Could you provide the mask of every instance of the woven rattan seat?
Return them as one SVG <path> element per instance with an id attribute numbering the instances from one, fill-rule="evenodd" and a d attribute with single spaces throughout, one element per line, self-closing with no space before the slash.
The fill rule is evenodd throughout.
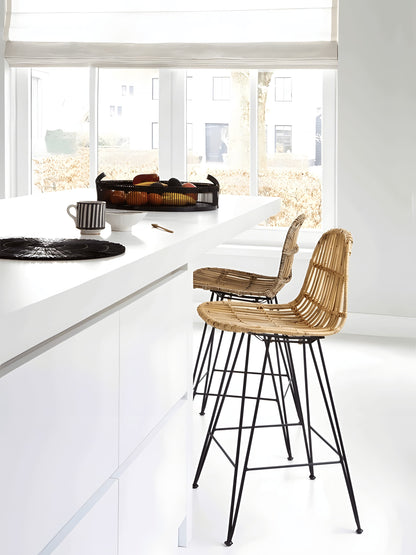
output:
<path id="1" fill-rule="evenodd" d="M 232 545 L 247 472 L 295 467 L 308 467 L 310 480 L 315 480 L 316 469 L 333 464 L 341 465 L 358 533 L 362 532 L 349 469 L 321 344 L 323 339 L 340 331 L 347 316 L 347 292 L 348 264 L 352 243 L 351 233 L 341 229 L 332 229 L 322 235 L 313 252 L 301 290 L 294 301 L 281 305 L 229 300 L 203 303 L 198 308 L 198 313 L 208 326 L 212 326 L 208 349 L 212 349 L 216 330 L 221 330 L 221 335 L 232 331 L 231 344 L 221 377 L 215 396 L 215 402 L 192 486 L 197 488 L 211 445 L 217 445 L 233 466 L 233 476 L 226 545 Z M 256 457 L 251 458 L 252 450 L 258 445 L 254 440 L 255 433 L 260 427 L 262 435 L 266 430 L 271 434 L 268 444 L 272 452 L 278 440 L 283 438 L 289 464 L 278 459 L 272 463 L 268 461 L 269 452 L 263 465 Z M 316 406 L 327 415 L 328 422 L 317 419 L 319 427 L 328 424 L 326 431 L 318 430 L 312 419 L 316 413 Z M 296 360 L 303 366 L 301 374 L 302 386 L 298 386 L 298 373 L 292 351 L 300 347 L 303 355 Z M 295 443 L 300 436 L 301 462 L 292 444 L 292 431 L 298 425 L 303 434 L 294 434 Z M 251 352 L 251 343 L 258 340 L 264 345 L 264 359 Z M 295 409 L 294 414 L 290 414 L 285 398 L 287 391 L 291 391 Z M 233 433 L 236 437 L 234 443 L 221 443 L 225 433 Z M 277 414 L 262 412 L 261 407 L 268 403 L 268 408 L 275 406 Z M 234 415 L 235 426 L 229 425 L 230 409 L 240 412 Z M 309 390 L 314 375 L 316 395 L 310 397 Z M 282 377 L 289 378 L 287 390 L 282 387 Z M 220 422 L 224 406 L 227 426 Z M 314 446 L 319 443 L 319 447 L 329 448 L 329 455 Z M 254 392 L 248 387 L 254 379 Z M 237 395 L 233 385 L 241 387 Z M 230 451 L 229 445 L 235 445 L 234 451 Z M 240 349 L 245 341 L 246 350 Z"/>
<path id="2" fill-rule="evenodd" d="M 294 256 L 298 251 L 297 241 L 300 228 L 305 220 L 306 216 L 301 213 L 292 223 L 288 230 L 284 243 L 277 276 L 269 276 L 237 270 L 224 268 L 210 267 L 201 268 L 194 271 L 193 278 L 193 287 L 211 291 L 229 294 L 235 297 L 239 296 L 244 297 L 248 296 L 260 298 L 273 299 L 277 294 L 292 278 L 292 268 Z"/>
<path id="3" fill-rule="evenodd" d="M 273 304 L 251 303 L 240 301 L 219 301 L 203 303 L 198 308 L 198 313 L 206 323 L 220 330 L 245 333 L 278 334 L 292 336 L 327 336 L 339 332 L 346 319 L 347 285 L 347 263 L 352 241 L 351 234 L 341 229 L 335 229 L 323 235 L 314 250 L 301 291 L 294 301 L 279 305 Z"/>
<path id="4" fill-rule="evenodd" d="M 300 214 L 291 224 L 286 235 L 282 250 L 278 272 L 275 277 L 226 268 L 208 267 L 198 269 L 193 272 L 193 287 L 211 291 L 211 300 L 223 300 L 224 298 L 269 303 L 277 302 L 277 295 L 292 278 L 292 268 L 294 257 L 298 250 L 297 242 L 300 229 L 306 218 L 305 214 Z M 204 414 L 212 382 L 209 372 L 203 373 L 205 361 L 205 356 L 200 364 L 207 328 L 207 324 L 205 323 L 201 337 L 200 345 L 196 357 L 193 375 L 194 389 L 194 395 L 202 395 L 201 414 Z M 217 360 L 222 339 L 220 338 L 215 359 Z M 204 385 L 202 392 L 198 391 L 200 384 Z"/>

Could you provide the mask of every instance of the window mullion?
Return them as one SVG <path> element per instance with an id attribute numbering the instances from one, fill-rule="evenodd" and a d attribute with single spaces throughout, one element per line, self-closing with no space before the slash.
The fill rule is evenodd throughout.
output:
<path id="1" fill-rule="evenodd" d="M 89 162 L 90 176 L 89 183 L 91 188 L 95 188 L 95 182 L 98 172 L 98 103 L 99 81 L 99 71 L 97 67 L 90 67 L 89 80 Z"/>
<path id="2" fill-rule="evenodd" d="M 250 182 L 249 187 L 250 195 L 256 196 L 258 193 L 258 124 L 257 120 L 258 114 L 258 70 L 250 70 L 250 95 L 249 110 L 250 140 Z"/>
<path id="3" fill-rule="evenodd" d="M 31 89 L 32 73 L 30 69 L 22 68 L 15 68 L 15 75 L 15 109 L 15 120 L 14 138 L 11 155 L 12 163 L 10 196 L 17 196 L 27 195 L 32 193 L 32 139 L 31 135 L 32 125 L 32 106 Z"/>
<path id="4" fill-rule="evenodd" d="M 336 177 L 337 173 L 336 166 L 336 142 L 337 138 L 336 115 L 336 99 L 337 95 L 336 88 L 336 72 L 332 70 L 328 70 L 323 72 L 322 134 L 323 156 L 322 171 L 322 228 L 326 229 L 337 225 L 336 202 Z"/>
<path id="5" fill-rule="evenodd" d="M 182 180 L 186 179 L 186 70 L 161 69 L 159 73 L 159 173 L 162 179 L 168 179 L 172 176 Z"/>

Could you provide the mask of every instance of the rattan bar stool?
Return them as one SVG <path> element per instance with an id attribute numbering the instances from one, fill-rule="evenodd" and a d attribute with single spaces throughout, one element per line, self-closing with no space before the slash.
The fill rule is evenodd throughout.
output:
<path id="1" fill-rule="evenodd" d="M 238 301 L 207 302 L 198 306 L 198 313 L 205 322 L 214 329 L 232 333 L 232 344 L 239 335 L 238 345 L 227 358 L 226 365 L 227 372 L 223 373 L 192 487 L 197 487 L 212 441 L 219 446 L 234 468 L 226 545 L 231 545 L 240 507 L 247 472 L 256 470 L 295 467 L 308 467 L 310 479 L 315 479 L 315 466 L 337 464 L 341 465 L 358 533 L 362 532 L 345 450 L 323 354 L 321 342 L 325 337 L 339 332 L 345 321 L 347 313 L 347 294 L 348 262 L 353 238 L 346 230 L 334 229 L 323 234 L 315 248 L 301 289 L 295 300 L 287 304 L 263 304 Z M 273 343 L 281 346 L 289 369 L 299 423 L 294 423 L 301 428 L 302 445 L 305 450 L 304 461 L 285 464 L 252 465 L 250 457 L 255 433 L 260 428 L 284 427 L 288 434 L 294 424 L 285 421 L 267 425 L 258 422 L 259 410 L 263 404 L 263 390 L 266 371 L 271 365 L 270 347 Z M 243 340 L 246 341 L 243 382 L 239 404 L 238 426 L 220 427 L 220 417 L 230 401 L 229 389 L 239 357 Z M 263 342 L 265 349 L 253 407 L 249 405 L 248 385 L 251 343 L 256 338 Z M 329 441 L 312 424 L 312 409 L 317 407 L 319 396 L 328 424 L 328 432 L 333 437 Z M 232 433 L 236 438 L 234 457 L 230 454 L 217 437 L 225 432 Z M 293 345 L 300 345 L 303 369 L 300 377 L 295 369 Z M 316 447 L 324 447 L 331 455 L 329 460 L 316 460 Z M 317 377 L 314 384 L 319 395 L 311 402 L 311 369 Z M 277 438 L 267 443 L 267 448 L 273 445 Z M 321 416 L 317 410 L 313 413 L 319 417 L 321 427 Z"/>
<path id="2" fill-rule="evenodd" d="M 292 269 L 294 257 L 299 249 L 297 242 L 300 229 L 306 218 L 306 214 L 299 214 L 292 223 L 287 232 L 283 246 L 278 272 L 275 277 L 226 268 L 208 267 L 198 269 L 193 272 L 193 287 L 211 291 L 211 301 L 229 299 L 270 303 L 277 302 L 277 295 L 292 278 Z M 220 335 L 215 355 L 213 355 L 213 336 L 206 342 L 207 324 L 205 322 L 194 367 L 193 378 L 194 386 L 193 395 L 203 395 L 200 414 L 205 414 L 206 403 L 210 395 L 213 376 L 216 370 L 221 371 L 216 366 L 224 334 Z M 203 384 L 203 391 L 198 391 L 199 384 Z M 203 348 L 206 343 L 206 348 L 203 352 Z M 213 356 L 214 362 L 210 364 Z M 204 354 L 201 360 L 202 351 Z"/>

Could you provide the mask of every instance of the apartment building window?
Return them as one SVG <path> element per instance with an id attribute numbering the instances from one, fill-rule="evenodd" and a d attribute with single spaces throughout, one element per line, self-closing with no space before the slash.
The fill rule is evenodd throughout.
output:
<path id="1" fill-rule="evenodd" d="M 126 96 L 127 94 L 127 87 L 126 85 L 122 85 L 121 90 L 121 92 L 122 96 Z"/>
<path id="2" fill-rule="evenodd" d="M 275 125 L 275 153 L 288 153 L 292 152 L 292 125 Z"/>
<path id="3" fill-rule="evenodd" d="M 292 102 L 292 77 L 285 77 L 287 76 L 282 77 L 278 76 L 279 77 L 275 77 L 275 102 Z"/>
<path id="4" fill-rule="evenodd" d="M 225 101 L 230 100 L 230 77 L 226 76 L 222 76 L 218 77 L 214 76 L 212 80 L 212 89 L 213 93 L 212 96 L 213 100 L 218 101 Z"/>
<path id="5" fill-rule="evenodd" d="M 206 123 L 205 126 L 206 150 L 206 162 L 217 162 L 221 163 L 224 162 L 224 157 L 227 153 L 228 149 L 227 145 L 228 139 L 228 124 L 218 123 Z"/>
<path id="6" fill-rule="evenodd" d="M 134 96 L 134 87 L 135 86 L 131 85 L 129 87 L 129 96 Z"/>

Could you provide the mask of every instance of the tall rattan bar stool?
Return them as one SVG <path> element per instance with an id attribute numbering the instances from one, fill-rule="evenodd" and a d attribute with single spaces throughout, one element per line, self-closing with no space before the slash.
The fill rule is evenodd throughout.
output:
<path id="1" fill-rule="evenodd" d="M 283 246 L 278 272 L 275 277 L 226 268 L 208 267 L 195 270 L 193 274 L 193 287 L 211 291 L 210 301 L 229 299 L 254 302 L 277 303 L 277 295 L 292 278 L 292 269 L 294 257 L 299 249 L 297 242 L 300 229 L 306 218 L 305 214 L 299 214 L 292 223 L 287 232 Z M 212 380 L 224 335 L 220 335 L 215 354 L 213 354 L 213 334 L 206 340 L 207 326 L 205 322 L 193 372 L 194 396 L 202 394 L 201 414 L 205 413 L 206 404 L 211 391 Z M 203 383 L 203 391 L 198 391 L 198 386 Z"/>
<path id="2" fill-rule="evenodd" d="M 300 292 L 294 301 L 287 304 L 265 304 L 236 301 L 210 302 L 201 304 L 198 308 L 198 313 L 207 324 L 218 330 L 232 332 L 234 345 L 236 335 L 240 334 L 238 345 L 227 358 L 226 365 L 228 372 L 223 374 L 192 487 L 197 487 L 212 442 L 218 445 L 232 464 L 234 469 L 226 545 L 231 545 L 237 522 L 247 472 L 257 470 L 294 467 L 308 467 L 310 479 L 315 479 L 315 468 L 321 465 L 340 464 L 342 469 L 358 533 L 362 532 L 347 459 L 324 358 L 321 343 L 325 337 L 339 332 L 345 321 L 347 313 L 347 293 L 348 263 L 352 242 L 351 234 L 341 229 L 334 229 L 324 233 L 315 248 Z M 267 426 L 258 423 L 259 410 L 263 400 L 264 377 L 271 364 L 270 348 L 272 344 L 278 344 L 284 354 L 291 380 L 299 423 L 294 424 L 301 427 L 306 456 L 303 463 L 252 465 L 250 457 L 256 430 Z M 229 389 L 240 354 L 243 339 L 246 343 L 243 380 L 237 426 L 220 427 L 220 419 L 224 408 L 230 400 Z M 248 395 L 248 384 L 251 343 L 256 338 L 263 342 L 265 348 L 257 390 L 248 425 L 247 423 L 248 401 L 253 398 Z M 312 404 L 310 396 L 311 378 L 311 366 L 316 376 L 315 384 L 321 398 L 332 438 L 328 440 L 312 424 Z M 217 437 L 225 431 L 236 434 L 234 459 L 227 451 Z M 293 350 L 294 345 L 300 346 L 303 365 L 303 374 L 295 369 Z M 316 460 L 315 450 L 319 443 L 331 453 L 330 460 Z M 290 432 L 292 423 L 283 421 L 277 424 L 271 424 L 270 428 L 281 426 Z M 303 377 L 303 386 L 298 385 L 299 377 Z"/>

